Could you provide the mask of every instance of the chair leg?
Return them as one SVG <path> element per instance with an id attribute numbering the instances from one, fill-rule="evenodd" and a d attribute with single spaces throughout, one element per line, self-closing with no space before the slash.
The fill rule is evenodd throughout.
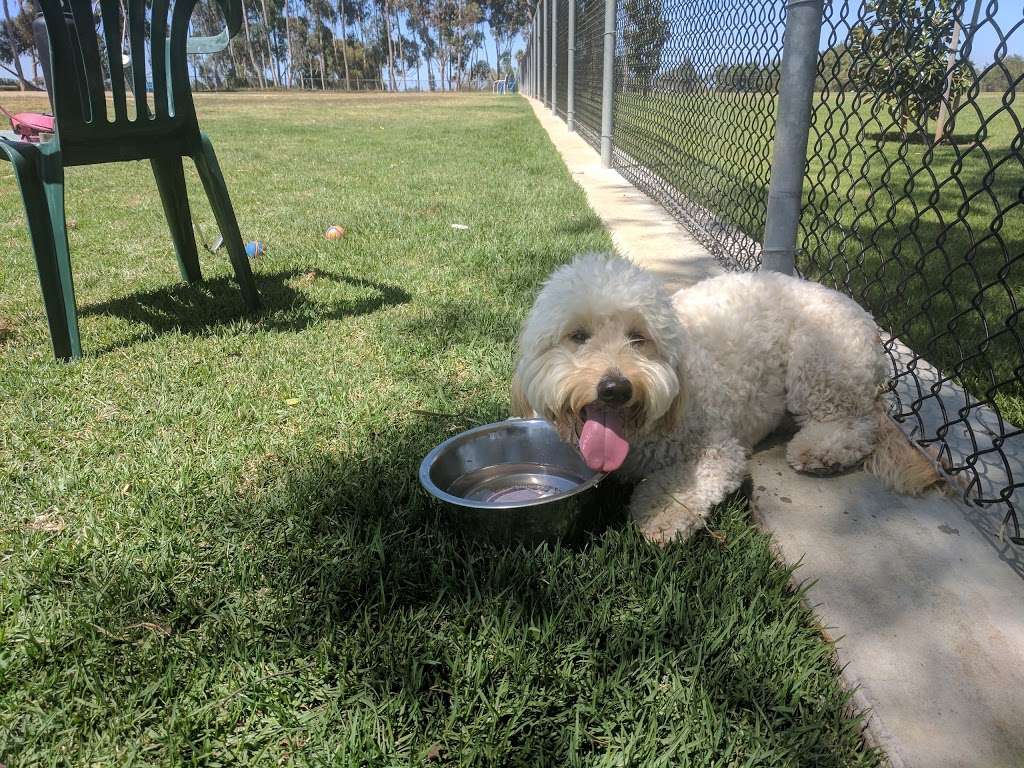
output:
<path id="1" fill-rule="evenodd" d="M 78 359 L 82 354 L 70 256 L 70 250 L 66 227 L 64 181 L 64 170 L 60 155 L 41 153 L 41 173 L 48 211 L 53 245 L 53 253 L 56 263 L 61 291 L 61 296 L 71 350 L 71 358 Z"/>
<path id="2" fill-rule="evenodd" d="M 60 183 L 44 181 L 44 158 L 33 148 L 30 154 L 26 154 L 0 140 L 0 149 L 10 160 L 21 192 L 30 236 L 36 261 L 42 296 L 55 357 L 61 361 L 81 358 L 81 349 L 66 232 L 64 222 L 62 171 L 59 172 Z M 59 159 L 51 159 L 50 163 L 59 163 Z M 51 203 L 51 199 L 59 202 L 55 207 Z M 58 212 L 59 216 L 53 216 L 54 207 Z"/>
<path id="3" fill-rule="evenodd" d="M 200 177 L 214 213 L 247 308 L 251 311 L 257 311 L 260 307 L 260 299 L 243 243 L 228 191 L 211 143 L 206 135 L 202 133 L 199 151 L 194 158 Z"/>
<path id="4" fill-rule="evenodd" d="M 174 245 L 182 278 L 189 283 L 202 282 L 202 277 L 190 210 L 181 157 L 172 157 L 152 158 L 151 164 Z"/>

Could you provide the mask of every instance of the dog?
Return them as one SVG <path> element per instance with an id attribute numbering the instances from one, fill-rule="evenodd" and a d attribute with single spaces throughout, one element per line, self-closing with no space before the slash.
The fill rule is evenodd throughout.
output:
<path id="1" fill-rule="evenodd" d="M 647 538 L 660 544 L 687 537 L 703 526 L 711 509 L 743 484 L 752 448 L 790 419 L 798 428 L 785 450 L 788 463 L 800 473 L 833 474 L 862 464 L 899 492 L 919 493 L 940 479 L 931 462 L 910 445 L 887 416 L 883 399 L 889 370 L 876 325 L 870 315 L 845 295 L 806 280 L 769 272 L 724 274 L 668 295 L 660 279 L 629 261 L 604 254 L 586 254 L 553 272 L 540 291 L 522 328 L 512 388 L 512 414 L 523 417 L 541 416 L 554 425 L 563 440 L 576 443 L 589 468 L 637 483 L 630 502 L 630 515 Z"/>

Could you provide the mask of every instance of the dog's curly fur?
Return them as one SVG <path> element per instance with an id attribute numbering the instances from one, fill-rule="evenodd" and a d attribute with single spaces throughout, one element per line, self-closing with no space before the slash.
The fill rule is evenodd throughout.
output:
<path id="1" fill-rule="evenodd" d="M 579 440 L 585 409 L 598 399 L 597 383 L 610 374 L 629 380 L 633 396 L 620 407 L 622 427 L 631 449 L 619 472 L 628 480 L 639 481 L 631 501 L 631 516 L 650 539 L 660 542 L 686 537 L 703 524 L 710 509 L 743 482 L 751 449 L 790 416 L 799 428 L 787 447 L 787 460 L 797 471 L 828 474 L 860 464 L 877 448 L 887 448 L 887 456 L 874 456 L 869 465 L 905 493 L 920 490 L 938 479 L 931 466 L 910 448 L 897 449 L 890 433 L 880 427 L 880 396 L 889 372 L 874 321 L 852 299 L 820 285 L 775 273 L 730 274 L 712 278 L 668 296 L 658 278 L 630 262 L 602 254 L 587 254 L 554 272 L 542 288 L 522 330 L 512 393 L 514 415 L 540 415 L 555 425 L 564 440 Z"/>

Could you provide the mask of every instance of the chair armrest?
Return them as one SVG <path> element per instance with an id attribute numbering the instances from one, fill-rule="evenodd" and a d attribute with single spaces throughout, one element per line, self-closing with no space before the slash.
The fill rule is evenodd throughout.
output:
<path id="1" fill-rule="evenodd" d="M 242 26 L 242 9 L 241 0 L 216 0 L 224 14 L 227 24 L 226 30 L 228 34 L 229 38 L 238 33 Z"/>
<path id="2" fill-rule="evenodd" d="M 216 36 L 189 37 L 186 44 L 186 50 L 188 54 L 210 54 L 220 52 L 226 48 L 230 40 L 240 29 L 242 25 L 242 8 L 240 0 L 217 0 L 217 4 L 223 13 L 227 23 L 226 27 Z"/>
<path id="3" fill-rule="evenodd" d="M 231 35 L 226 27 L 217 36 L 195 37 L 188 37 L 186 43 L 186 52 L 189 54 L 210 54 L 220 52 L 226 48 L 230 40 Z"/>

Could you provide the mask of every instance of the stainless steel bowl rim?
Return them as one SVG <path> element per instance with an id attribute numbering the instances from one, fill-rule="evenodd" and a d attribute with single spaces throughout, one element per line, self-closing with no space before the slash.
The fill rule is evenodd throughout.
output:
<path id="1" fill-rule="evenodd" d="M 429 452 L 421 462 L 419 470 L 419 481 L 426 491 L 439 500 L 461 507 L 484 510 L 514 509 L 548 505 L 577 495 L 595 486 L 606 477 L 606 473 L 597 473 L 585 482 L 568 491 L 525 501 L 501 502 L 487 502 L 468 499 L 450 494 L 438 487 L 430 478 L 430 471 L 437 459 L 441 455 L 454 443 L 465 440 L 477 434 L 484 433 L 511 424 L 536 424 L 551 427 L 550 423 L 540 418 L 526 419 L 511 417 L 506 420 L 479 426 L 459 433 L 442 442 Z"/>

